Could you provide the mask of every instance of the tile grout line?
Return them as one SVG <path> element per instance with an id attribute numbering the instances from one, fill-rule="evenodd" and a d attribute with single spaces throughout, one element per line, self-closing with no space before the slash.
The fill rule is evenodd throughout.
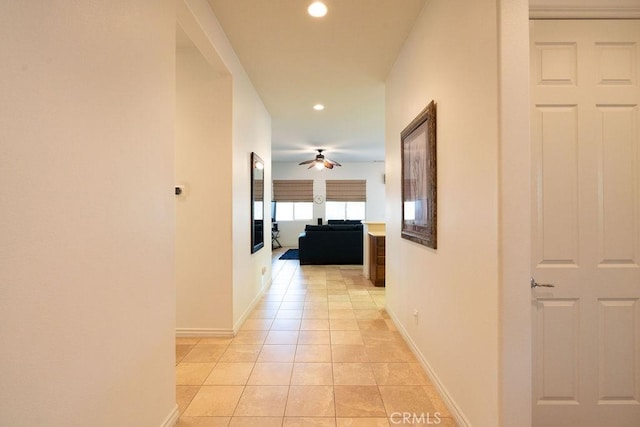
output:
<path id="1" fill-rule="evenodd" d="M 230 420 L 236 416 L 235 414 L 242 396 L 249 385 L 248 383 L 256 368 L 260 355 L 267 344 L 267 340 L 270 332 L 279 330 L 272 330 L 273 324 L 278 317 L 279 312 L 281 311 L 287 295 L 305 295 L 303 300 L 285 301 L 288 302 L 302 302 L 302 312 L 298 328 L 294 331 L 298 334 L 295 340 L 295 349 L 291 371 L 289 375 L 287 393 L 282 421 L 283 424 L 286 418 L 286 413 L 289 403 L 289 399 L 293 378 L 294 369 L 297 363 L 319 363 L 317 362 L 296 362 L 299 346 L 304 345 L 321 345 L 312 343 L 303 344 L 301 341 L 301 333 L 307 331 L 311 332 L 317 330 L 311 329 L 302 329 L 305 318 L 305 310 L 317 309 L 313 307 L 314 300 L 308 297 L 316 296 L 314 292 L 309 292 L 308 285 L 315 285 L 302 275 L 302 282 L 304 282 L 304 288 L 298 287 L 293 288 L 292 283 L 300 267 L 298 267 L 290 278 L 286 287 L 279 292 L 273 294 L 275 299 L 265 300 L 271 302 L 277 302 L 277 307 L 274 316 L 266 329 L 259 329 L 267 332 L 261 343 L 260 351 L 245 382 L 242 395 L 237 402 Z M 331 376 L 332 394 L 334 406 L 334 416 L 328 418 L 333 418 L 336 423 L 338 419 L 335 389 L 335 364 L 340 362 L 335 361 L 333 353 L 334 339 L 332 332 L 338 331 L 342 331 L 342 329 L 333 329 L 331 320 L 338 320 L 336 319 L 331 319 L 329 304 L 329 295 L 346 295 L 349 299 L 351 307 L 346 309 L 353 311 L 355 323 L 358 327 L 357 331 L 361 334 L 362 321 L 367 319 L 355 317 L 355 310 L 361 309 L 363 310 L 370 309 L 379 310 L 385 308 L 379 306 L 378 302 L 374 300 L 373 296 L 370 291 L 367 291 L 368 295 L 375 303 L 374 307 L 368 308 L 364 307 L 360 308 L 354 308 L 352 299 L 355 294 L 347 287 L 345 288 L 346 294 L 329 294 L 325 284 L 327 280 L 326 275 L 324 279 L 325 283 L 324 294 L 326 296 L 322 300 L 326 301 L 327 306 L 328 340 L 329 355 L 331 370 Z M 374 378 L 378 394 L 382 395 L 379 382 Z M 385 412 L 385 417 L 388 422 L 387 410 L 387 406 L 382 399 Z M 373 363 L 367 358 L 366 364 L 371 370 Z M 220 363 L 219 358 L 212 368 L 212 371 Z M 191 350 L 200 343 L 200 339 L 189 349 Z M 304 293 L 293 293 L 293 291 L 304 289 Z M 186 356 L 187 352 L 176 364 L 179 364 Z M 333 300 L 339 302 L 342 298 L 336 298 Z M 278 342 L 270 345 L 283 345 Z M 360 418 L 365 416 L 351 417 L 352 418 Z M 227 346 L 227 348 L 234 342 L 232 341 Z M 200 387 L 204 386 L 205 379 Z M 356 362 L 343 362 L 346 363 L 358 363 Z M 282 268 L 279 274 L 283 273 Z M 261 303 L 265 302 L 264 297 Z M 343 330 L 347 331 L 352 329 L 345 329 Z M 366 346 L 364 342 L 361 345 Z M 281 331 L 286 333 L 286 330 Z M 324 293 L 320 291 L 319 294 Z M 409 363 L 408 361 L 403 363 Z"/>

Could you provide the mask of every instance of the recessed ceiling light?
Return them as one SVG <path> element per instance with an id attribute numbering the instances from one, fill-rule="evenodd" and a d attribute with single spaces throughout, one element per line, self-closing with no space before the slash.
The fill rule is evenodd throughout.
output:
<path id="1" fill-rule="evenodd" d="M 326 15 L 327 11 L 327 7 L 325 4 L 320 1 L 314 1 L 308 8 L 308 13 L 313 17 L 323 17 Z"/>
<path id="2" fill-rule="evenodd" d="M 313 109 L 317 111 L 320 111 L 324 109 L 325 108 L 324 105 L 320 104 L 317 104 L 313 106 Z"/>

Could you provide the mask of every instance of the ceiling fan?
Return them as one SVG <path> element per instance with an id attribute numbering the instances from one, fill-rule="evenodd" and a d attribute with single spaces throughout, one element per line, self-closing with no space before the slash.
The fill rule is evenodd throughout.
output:
<path id="1" fill-rule="evenodd" d="M 315 166 L 316 169 L 320 170 L 324 168 L 331 169 L 335 166 L 342 166 L 341 164 L 335 161 L 326 158 L 322 153 L 325 149 L 317 149 L 318 153 L 315 158 L 316 159 L 309 160 L 299 163 L 299 165 L 304 165 L 308 164 L 311 165 L 307 168 L 309 169 Z"/>

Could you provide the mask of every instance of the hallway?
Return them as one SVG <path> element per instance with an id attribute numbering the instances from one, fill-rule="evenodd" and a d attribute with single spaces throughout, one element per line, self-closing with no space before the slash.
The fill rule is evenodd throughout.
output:
<path id="1" fill-rule="evenodd" d="M 279 261 L 283 249 L 273 251 L 273 284 L 249 317 L 236 337 L 176 338 L 176 357 L 177 399 L 181 416 L 177 426 L 361 426 L 365 427 L 413 424 L 451 426 L 457 425 L 416 359 L 384 310 L 385 290 L 374 286 L 363 276 L 361 266 L 300 266 L 298 261 Z"/>

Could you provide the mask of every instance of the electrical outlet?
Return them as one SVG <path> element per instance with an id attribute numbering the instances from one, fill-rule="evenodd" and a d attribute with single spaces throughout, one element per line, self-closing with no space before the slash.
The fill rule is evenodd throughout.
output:
<path id="1" fill-rule="evenodd" d="M 266 272 L 267 270 L 267 269 L 266 265 L 265 267 L 264 265 L 261 270 L 263 276 Z"/>

